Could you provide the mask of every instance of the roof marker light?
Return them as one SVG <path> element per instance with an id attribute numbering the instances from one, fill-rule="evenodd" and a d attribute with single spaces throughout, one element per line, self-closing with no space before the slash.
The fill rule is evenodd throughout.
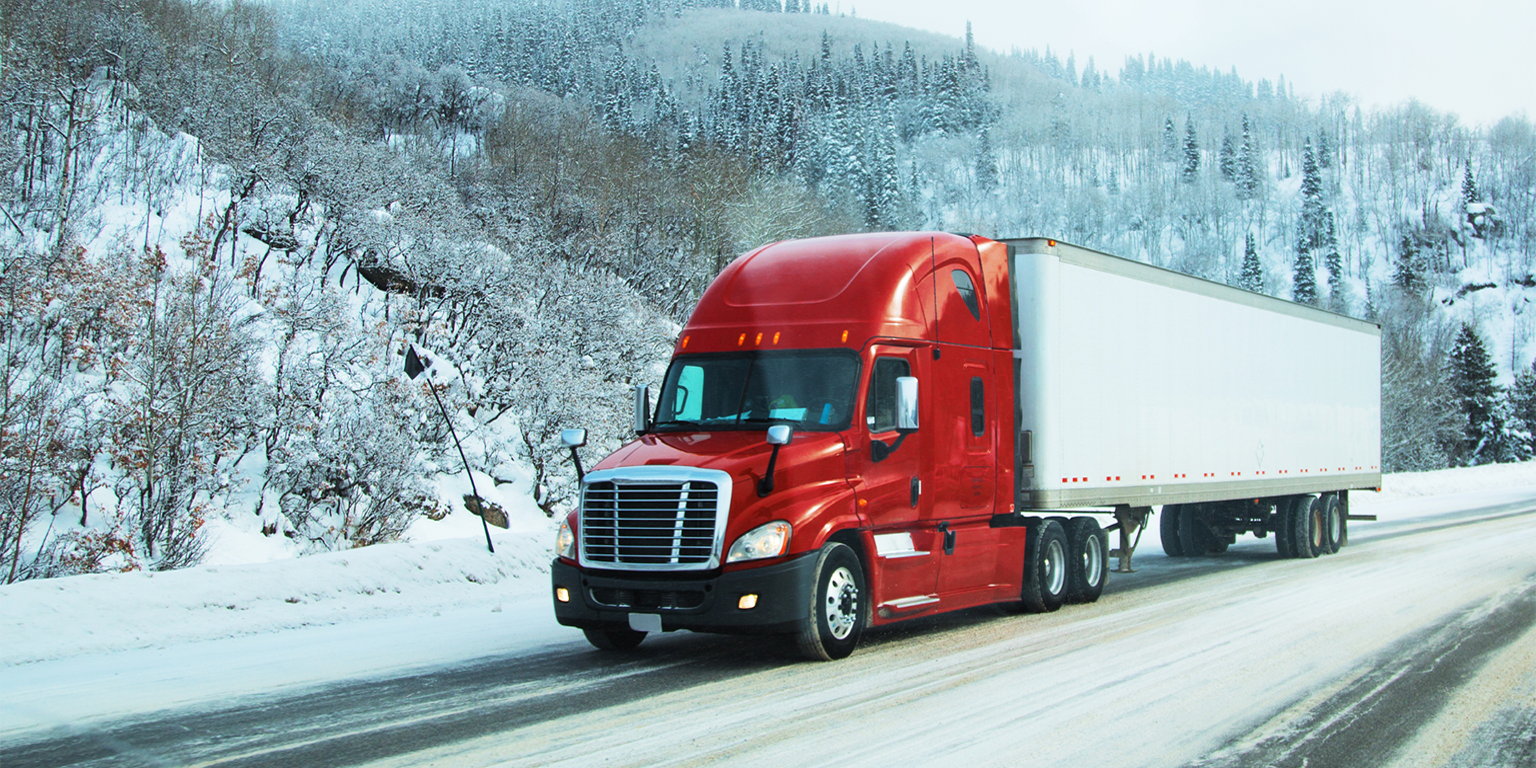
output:
<path id="1" fill-rule="evenodd" d="M 842 332 L 841 343 L 847 343 L 849 333 L 847 329 Z"/>
<path id="2" fill-rule="evenodd" d="M 754 345 L 760 345 L 762 340 L 763 335 L 760 331 L 756 336 L 754 343 Z"/>
<path id="3" fill-rule="evenodd" d="M 682 349 L 686 349 L 688 345 L 690 337 L 684 335 L 682 343 Z"/>
<path id="4" fill-rule="evenodd" d="M 773 337 L 772 343 L 776 345 L 778 344 L 780 336 L 780 332 L 776 332 Z"/>
<path id="5" fill-rule="evenodd" d="M 738 346 L 743 345 L 746 337 L 746 333 L 742 333 L 738 340 Z"/>

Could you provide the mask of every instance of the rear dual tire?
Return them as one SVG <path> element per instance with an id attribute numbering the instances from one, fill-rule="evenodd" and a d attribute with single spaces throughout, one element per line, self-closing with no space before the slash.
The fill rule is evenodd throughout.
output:
<path id="1" fill-rule="evenodd" d="M 1108 576 L 1107 537 L 1096 519 L 1089 517 L 1076 517 L 1067 521 L 1066 530 L 1069 558 L 1066 602 L 1077 603 L 1093 603 L 1101 596 Z"/>
<path id="2" fill-rule="evenodd" d="M 1020 605 L 1026 612 L 1035 613 L 1051 612 L 1060 608 L 1067 600 L 1069 587 L 1068 575 L 1070 546 L 1066 533 L 1055 519 L 1047 519 L 1029 527 L 1026 540 L 1026 559 Z"/>

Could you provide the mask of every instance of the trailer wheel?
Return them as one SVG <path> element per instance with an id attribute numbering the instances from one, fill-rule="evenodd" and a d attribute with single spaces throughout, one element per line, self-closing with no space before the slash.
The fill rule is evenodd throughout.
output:
<path id="1" fill-rule="evenodd" d="M 646 632 L 634 630 L 622 625 L 605 625 L 599 628 L 585 628 L 583 631 L 590 644 L 599 649 L 606 651 L 625 652 L 633 650 L 639 646 L 646 636 Z"/>
<path id="2" fill-rule="evenodd" d="M 1292 532 L 1292 541 L 1295 557 L 1305 559 L 1315 558 L 1319 553 L 1314 543 L 1320 534 L 1320 523 L 1313 511 L 1316 505 L 1316 497 L 1304 495 L 1296 498 L 1291 514 Z"/>
<path id="3" fill-rule="evenodd" d="M 1159 513 L 1159 520 L 1160 536 L 1165 553 L 1171 557 L 1181 557 L 1185 556 L 1179 534 L 1179 522 L 1181 505 L 1169 504 L 1163 506 Z"/>
<path id="4" fill-rule="evenodd" d="M 1026 544 L 1026 557 L 1021 597 L 1021 604 L 1025 611 L 1033 613 L 1051 612 L 1059 609 L 1066 599 L 1068 587 L 1069 552 L 1066 534 L 1055 520 L 1045 520 L 1028 529 Z"/>
<path id="5" fill-rule="evenodd" d="M 1322 534 L 1321 538 L 1324 546 L 1321 554 L 1333 554 L 1338 552 L 1341 546 L 1342 537 L 1343 515 L 1336 495 L 1331 493 L 1323 496 L 1318 500 L 1321 508 Z"/>
<path id="6" fill-rule="evenodd" d="M 1181 505 L 1178 523 L 1179 538 L 1181 542 L 1181 548 L 1186 556 L 1199 556 L 1217 553 L 1215 537 L 1210 531 L 1203 518 L 1203 513 L 1206 509 L 1206 505 L 1192 504 L 1190 505 Z"/>
<path id="7" fill-rule="evenodd" d="M 1069 520 L 1066 528 L 1070 558 L 1068 570 L 1068 601 L 1076 603 L 1091 603 L 1096 601 L 1102 593 L 1108 576 L 1107 537 L 1096 519 L 1091 517 L 1076 517 Z"/>
<path id="8" fill-rule="evenodd" d="M 1287 497 L 1279 500 L 1275 505 L 1272 517 L 1277 553 L 1282 558 L 1295 558 L 1295 553 L 1292 537 L 1294 526 L 1292 519 L 1292 510 L 1294 506 L 1294 499 Z"/>
<path id="9" fill-rule="evenodd" d="M 802 620 L 802 627 L 797 636 L 797 644 L 803 656 L 811 660 L 836 660 L 849 656 L 858 644 L 867 617 L 868 601 L 862 565 L 851 547 L 837 542 L 828 542 L 821 550 L 816 566 L 814 583 L 807 615 Z"/>

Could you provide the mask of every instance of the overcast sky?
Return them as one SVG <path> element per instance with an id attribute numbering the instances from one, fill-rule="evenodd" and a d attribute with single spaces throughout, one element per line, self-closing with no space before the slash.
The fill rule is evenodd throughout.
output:
<path id="1" fill-rule="evenodd" d="M 833 0 L 843 12 L 960 37 L 970 19 L 978 44 L 1005 53 L 1014 48 L 1075 53 L 1079 70 L 1091 55 L 1100 70 L 1117 74 L 1127 54 L 1148 52 L 1226 71 L 1235 66 L 1246 80 L 1287 78 L 1297 95 L 1312 98 L 1339 90 L 1355 95 L 1365 106 L 1400 103 L 1412 97 L 1438 109 L 1457 113 L 1467 124 L 1490 124 L 1513 113 L 1536 114 L 1536 2 L 1529 0 L 1462 0 L 1458 2 L 1330 0 L 1291 0 L 1281 3 L 1253 3 L 1240 0 L 1076 0 Z"/>

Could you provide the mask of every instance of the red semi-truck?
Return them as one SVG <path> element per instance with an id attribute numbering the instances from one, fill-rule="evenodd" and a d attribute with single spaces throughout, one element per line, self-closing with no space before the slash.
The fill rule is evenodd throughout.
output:
<path id="1" fill-rule="evenodd" d="M 877 233 L 787 241 L 761 247 L 735 260 L 712 282 L 680 335 L 654 407 L 647 387 L 636 388 L 636 438 L 582 475 L 580 503 L 561 525 L 552 572 L 556 617 L 605 650 L 633 649 L 648 633 L 675 630 L 792 635 L 808 658 L 837 659 L 853 651 L 864 628 L 991 602 L 1039 612 L 1100 597 L 1114 556 L 1128 572 L 1137 533 L 1157 506 L 1164 550 L 1180 558 L 1220 553 L 1241 533 L 1273 534 L 1281 556 L 1310 557 L 1335 551 L 1347 541 L 1348 490 L 1380 488 L 1379 327 L 1365 322 L 1043 238 L 1001 240 L 941 233 Z M 564 438 L 574 455 L 585 434 L 573 429 Z"/>

